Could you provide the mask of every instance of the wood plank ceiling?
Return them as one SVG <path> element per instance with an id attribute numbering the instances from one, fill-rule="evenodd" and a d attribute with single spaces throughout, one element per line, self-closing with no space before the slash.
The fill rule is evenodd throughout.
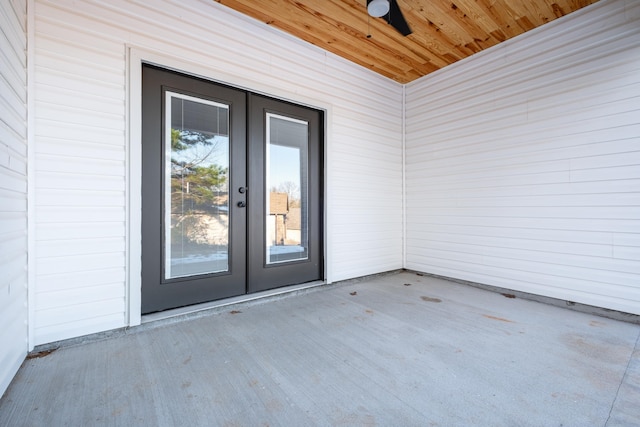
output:
<path id="1" fill-rule="evenodd" d="M 591 4 L 599 0 L 396 0 L 413 32 L 405 38 L 382 18 L 369 18 L 366 9 L 366 0 L 213 0 L 229 7 L 372 70 L 401 83 L 407 83 L 487 48 Z"/>

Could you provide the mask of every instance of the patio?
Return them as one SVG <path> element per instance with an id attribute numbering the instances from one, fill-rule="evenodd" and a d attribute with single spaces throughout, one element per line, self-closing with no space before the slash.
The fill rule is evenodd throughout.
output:
<path id="1" fill-rule="evenodd" d="M 90 342 L 62 347 L 52 353 L 27 359 L 0 402 L 0 426 L 120 425 L 125 426 L 430 426 L 492 425 L 497 426 L 640 426 L 640 326 L 494 292 L 410 272 L 401 272 L 310 289 L 295 294 L 218 308 L 196 314 L 151 323 Z"/>

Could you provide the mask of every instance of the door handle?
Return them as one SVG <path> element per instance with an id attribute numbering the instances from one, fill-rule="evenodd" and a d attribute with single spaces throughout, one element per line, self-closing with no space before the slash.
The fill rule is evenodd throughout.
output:
<path id="1" fill-rule="evenodd" d="M 247 207 L 246 206 L 246 202 L 244 201 L 239 201 L 238 203 L 237 201 L 237 206 L 241 208 Z"/>
<path id="2" fill-rule="evenodd" d="M 239 193 L 244 194 L 248 189 L 248 187 L 239 187 L 239 190 L 238 188 Z"/>

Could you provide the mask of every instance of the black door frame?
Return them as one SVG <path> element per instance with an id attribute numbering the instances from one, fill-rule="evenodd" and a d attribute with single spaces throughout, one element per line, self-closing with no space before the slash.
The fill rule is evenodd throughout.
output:
<path id="1" fill-rule="evenodd" d="M 143 64 L 142 105 L 142 225 L 142 314 L 221 299 L 289 285 L 324 279 L 324 124 L 323 111 L 279 100 L 155 66 Z M 167 90 L 231 105 L 231 142 L 244 139 L 243 148 L 230 149 L 232 171 L 229 186 L 230 243 L 235 242 L 230 249 L 230 272 L 212 274 L 196 279 L 163 281 L 161 266 L 164 258 L 160 252 L 164 246 L 161 230 L 164 203 L 157 182 L 163 183 L 162 160 L 145 139 L 161 140 L 164 136 L 163 125 L 164 110 L 157 114 L 158 106 L 164 104 L 164 94 Z M 265 254 L 265 198 L 263 186 L 264 172 L 264 118 L 265 112 L 306 120 L 315 129 L 311 133 L 308 172 L 311 189 L 310 222 L 309 255 L 308 259 L 267 266 Z M 144 115 L 154 108 L 159 120 L 150 120 Z M 247 208 L 239 207 L 237 202 L 246 201 Z M 249 192 L 240 193 L 237 189 L 249 187 Z M 244 162 L 246 170 L 239 166 L 240 161 Z M 216 282 L 212 293 L 212 279 Z M 244 239 L 243 246 L 236 243 Z"/>

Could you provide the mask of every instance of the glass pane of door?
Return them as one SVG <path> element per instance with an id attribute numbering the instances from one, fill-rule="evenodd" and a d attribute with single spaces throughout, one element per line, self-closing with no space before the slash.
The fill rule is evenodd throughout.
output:
<path id="1" fill-rule="evenodd" d="M 165 122 L 164 191 L 164 280 L 229 271 L 229 105 L 167 91 L 166 96 Z"/>
<path id="2" fill-rule="evenodd" d="M 308 122 L 270 113 L 266 114 L 266 174 L 265 185 L 266 195 L 266 263 L 269 264 L 308 259 Z"/>

